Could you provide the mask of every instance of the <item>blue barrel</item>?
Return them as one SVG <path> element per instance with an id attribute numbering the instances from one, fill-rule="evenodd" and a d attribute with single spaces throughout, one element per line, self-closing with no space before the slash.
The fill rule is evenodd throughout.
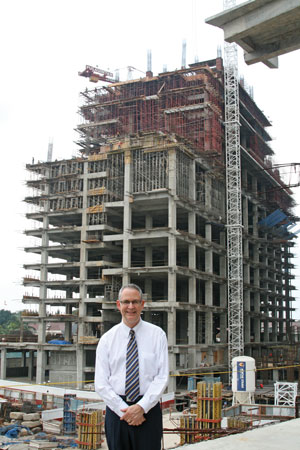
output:
<path id="1" fill-rule="evenodd" d="M 195 390 L 196 382 L 195 384 L 196 379 L 193 377 L 188 377 L 188 391 L 189 391 Z"/>

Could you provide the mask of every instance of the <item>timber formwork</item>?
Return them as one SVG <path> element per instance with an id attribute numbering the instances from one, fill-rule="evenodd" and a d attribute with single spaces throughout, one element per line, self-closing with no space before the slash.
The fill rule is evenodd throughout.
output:
<path id="1" fill-rule="evenodd" d="M 70 160 L 27 164 L 31 178 L 26 183 L 33 193 L 24 200 L 33 208 L 26 215 L 36 226 L 25 231 L 26 235 L 36 239 L 36 245 L 24 249 L 37 256 L 38 263 L 26 265 L 24 303 L 38 305 L 39 316 L 24 316 L 25 321 L 38 323 L 38 343 L 32 343 L 31 348 L 37 352 L 36 379 L 41 383 L 49 376 L 51 382 L 76 381 L 81 387 L 81 382 L 93 379 L 95 351 L 98 337 L 121 319 L 114 303 L 122 283 L 132 282 L 140 285 L 145 295 L 144 319 L 161 326 L 168 335 L 171 375 L 217 371 L 227 366 L 227 334 L 225 192 L 223 88 L 223 67 L 221 58 L 217 58 L 176 71 L 96 88 L 82 93 L 83 103 L 80 108 L 81 123 L 78 127 L 81 156 Z M 282 223 L 264 227 L 259 223 L 278 208 L 289 218 L 293 204 L 291 194 L 269 161 L 273 152 L 269 144 L 270 137 L 266 130 L 270 123 L 241 84 L 240 100 L 244 274 L 244 317 L 245 353 L 262 361 L 277 345 L 288 344 L 293 296 L 292 274 L 293 242 L 290 235 L 282 229 Z M 64 339 L 70 343 L 63 346 L 47 344 L 45 335 L 48 321 L 65 322 Z M 170 390 L 186 386 L 186 377 L 171 377 Z M 50 307 L 60 307 L 58 314 L 50 314 Z"/>

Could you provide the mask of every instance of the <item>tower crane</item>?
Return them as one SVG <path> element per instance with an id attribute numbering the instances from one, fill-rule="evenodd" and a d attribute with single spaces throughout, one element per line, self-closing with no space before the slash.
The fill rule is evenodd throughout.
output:
<path id="1" fill-rule="evenodd" d="M 241 184 L 240 139 L 239 102 L 238 65 L 237 44 L 224 42 L 224 79 L 225 101 L 225 133 L 226 155 L 226 209 L 227 221 L 226 225 L 227 231 L 227 280 L 228 316 L 228 364 L 231 365 L 231 362 L 234 357 L 243 355 L 244 351 L 244 330 L 243 307 L 243 262 L 242 241 Z M 234 7 L 236 4 L 236 0 L 223 0 L 223 6 L 224 10 Z"/>

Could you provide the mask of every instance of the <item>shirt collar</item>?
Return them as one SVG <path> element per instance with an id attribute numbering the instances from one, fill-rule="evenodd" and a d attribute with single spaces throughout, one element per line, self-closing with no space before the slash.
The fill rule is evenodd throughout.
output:
<path id="1" fill-rule="evenodd" d="M 131 329 L 133 329 L 136 334 L 141 327 L 142 327 L 143 320 L 141 318 L 138 323 L 135 327 L 131 328 L 126 325 L 122 319 L 121 326 L 123 330 L 126 335 L 127 336 L 128 336 Z"/>

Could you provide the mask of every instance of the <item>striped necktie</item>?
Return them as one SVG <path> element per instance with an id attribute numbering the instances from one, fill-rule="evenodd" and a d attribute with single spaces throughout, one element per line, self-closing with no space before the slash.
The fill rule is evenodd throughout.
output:
<path id="1" fill-rule="evenodd" d="M 127 401 L 134 402 L 139 395 L 140 391 L 139 390 L 139 371 L 138 350 L 134 330 L 130 330 L 130 338 L 127 346 L 126 361 L 126 374 L 125 393 Z"/>

